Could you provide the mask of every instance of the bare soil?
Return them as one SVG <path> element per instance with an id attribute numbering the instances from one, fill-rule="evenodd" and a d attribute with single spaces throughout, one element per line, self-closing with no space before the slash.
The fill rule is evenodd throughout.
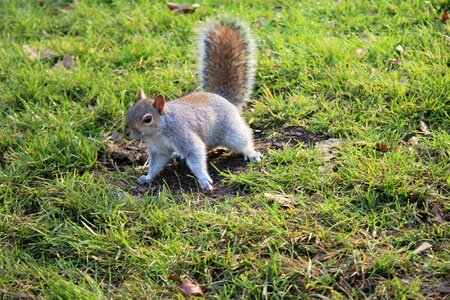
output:
<path id="1" fill-rule="evenodd" d="M 104 165 L 111 171 L 123 171 L 129 168 L 134 168 L 145 164 L 148 156 L 148 151 L 145 142 L 140 140 L 131 142 L 125 141 L 119 133 L 113 131 L 113 134 L 107 138 L 107 150 L 103 149 L 99 154 Z M 233 197 L 237 194 L 246 194 L 246 191 L 239 187 L 223 183 L 218 170 L 231 172 L 235 174 L 248 170 L 247 164 L 243 159 L 242 155 L 236 154 L 224 149 L 216 149 L 208 152 L 209 173 L 214 182 L 214 193 L 209 196 L 212 198 L 221 198 L 228 195 Z M 136 186 L 132 192 L 133 194 L 139 196 L 149 190 L 147 189 L 155 190 L 163 185 L 169 187 L 172 193 L 176 194 L 180 192 L 196 192 L 200 190 L 194 177 L 184 161 L 173 159 L 156 178 L 150 187 L 146 185 L 140 187 L 136 182 Z M 307 145 L 312 145 L 319 141 L 325 140 L 327 136 L 317 135 L 300 127 L 288 127 L 280 130 L 280 138 L 269 138 L 265 135 L 261 134 L 262 130 L 255 130 L 255 149 L 265 155 L 269 149 L 279 151 L 285 147 L 292 147 L 300 143 Z"/>

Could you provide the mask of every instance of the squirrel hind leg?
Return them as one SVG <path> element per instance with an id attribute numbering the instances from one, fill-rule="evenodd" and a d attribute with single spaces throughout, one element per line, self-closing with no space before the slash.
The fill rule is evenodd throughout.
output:
<path id="1" fill-rule="evenodd" d="M 234 152 L 239 153 L 243 155 L 245 161 L 256 162 L 261 161 L 261 154 L 254 149 L 252 136 L 250 130 L 246 135 L 244 131 L 240 131 L 242 134 L 238 134 L 235 132 L 225 137 L 225 146 L 230 150 Z"/>

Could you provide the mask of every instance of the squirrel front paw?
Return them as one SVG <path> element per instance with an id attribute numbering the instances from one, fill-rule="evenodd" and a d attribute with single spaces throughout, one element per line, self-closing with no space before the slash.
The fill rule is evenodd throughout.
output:
<path id="1" fill-rule="evenodd" d="M 138 184 L 141 185 L 150 184 L 152 180 L 148 176 L 144 175 L 142 175 L 137 181 Z"/>

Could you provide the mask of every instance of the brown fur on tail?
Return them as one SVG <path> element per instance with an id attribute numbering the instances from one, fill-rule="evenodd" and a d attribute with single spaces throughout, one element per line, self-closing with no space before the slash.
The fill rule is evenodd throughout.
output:
<path id="1" fill-rule="evenodd" d="M 199 72 L 202 90 L 217 94 L 225 98 L 239 108 L 243 106 L 252 90 L 254 81 L 256 62 L 255 56 L 256 48 L 248 26 L 238 21 L 230 19 L 209 21 L 200 35 L 199 42 Z"/>

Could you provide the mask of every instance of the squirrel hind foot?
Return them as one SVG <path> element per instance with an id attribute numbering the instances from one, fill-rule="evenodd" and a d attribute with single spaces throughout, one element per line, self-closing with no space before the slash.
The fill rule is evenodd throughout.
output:
<path id="1" fill-rule="evenodd" d="M 245 161 L 249 161 L 250 163 L 259 162 L 261 161 L 262 157 L 261 153 L 255 151 L 249 155 L 245 155 L 244 158 Z"/>

